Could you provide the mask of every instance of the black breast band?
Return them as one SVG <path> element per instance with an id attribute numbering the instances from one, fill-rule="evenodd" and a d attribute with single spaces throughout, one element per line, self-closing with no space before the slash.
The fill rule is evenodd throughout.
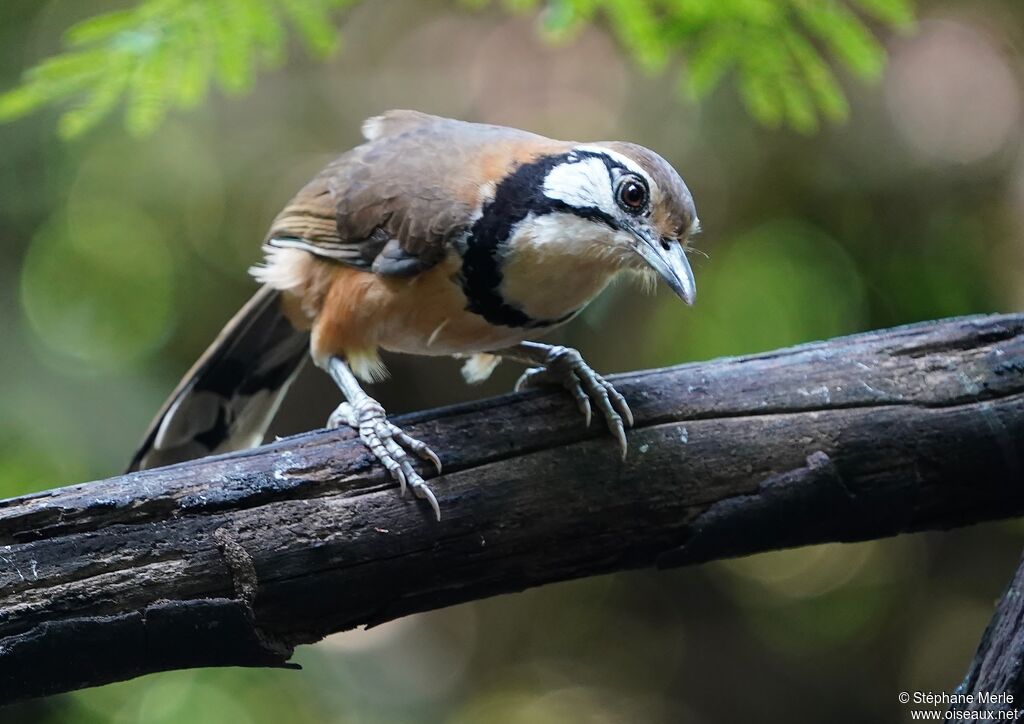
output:
<path id="1" fill-rule="evenodd" d="M 480 315 L 491 324 L 512 327 L 536 328 L 553 326 L 569 320 L 579 309 L 554 320 L 535 320 L 517 306 L 509 303 L 502 297 L 500 289 L 503 279 L 502 266 L 507 246 L 515 226 L 531 213 L 535 216 L 556 212 L 567 212 L 617 228 L 612 217 L 596 207 L 576 207 L 543 195 L 544 179 L 554 167 L 564 163 L 577 163 L 588 158 L 600 158 L 610 169 L 620 167 L 613 159 L 598 152 L 572 151 L 564 154 L 545 156 L 529 163 L 520 165 L 496 187 L 494 199 L 484 205 L 480 218 L 471 227 L 463 254 L 459 282 L 468 301 L 467 310 Z"/>

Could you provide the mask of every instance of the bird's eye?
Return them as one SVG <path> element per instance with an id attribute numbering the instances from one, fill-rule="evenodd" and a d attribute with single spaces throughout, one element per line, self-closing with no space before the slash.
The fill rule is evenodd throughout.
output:
<path id="1" fill-rule="evenodd" d="M 619 183 L 617 191 L 617 199 L 620 206 L 629 213 L 636 213 L 642 210 L 646 207 L 648 200 L 648 192 L 646 187 L 640 179 L 634 176 L 628 176 Z"/>

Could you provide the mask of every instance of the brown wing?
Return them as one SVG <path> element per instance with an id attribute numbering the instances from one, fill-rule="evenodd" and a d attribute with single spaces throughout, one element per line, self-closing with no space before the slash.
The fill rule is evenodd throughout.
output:
<path id="1" fill-rule="evenodd" d="M 444 258 L 451 242 L 467 230 L 481 195 L 481 189 L 500 178 L 518 158 L 563 144 L 515 129 L 457 121 L 409 111 L 392 111 L 369 120 L 362 126 L 367 142 L 340 156 L 295 196 L 273 223 L 266 242 L 271 246 L 300 248 L 332 260 L 385 275 L 407 276 L 429 268 Z"/>

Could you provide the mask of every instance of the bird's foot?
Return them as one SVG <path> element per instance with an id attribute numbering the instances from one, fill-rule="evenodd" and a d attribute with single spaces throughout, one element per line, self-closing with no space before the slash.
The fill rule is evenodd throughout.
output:
<path id="1" fill-rule="evenodd" d="M 627 450 L 625 428 L 633 425 L 633 416 L 624 398 L 612 385 L 585 363 L 578 351 L 571 348 L 556 346 L 550 349 L 542 367 L 528 368 L 516 383 L 515 390 L 561 384 L 571 394 L 589 426 L 592 418 L 592 404 L 596 406 L 605 419 L 609 429 L 618 441 L 624 460 Z"/>
<path id="2" fill-rule="evenodd" d="M 414 469 L 409 459 L 409 451 L 434 466 L 440 475 L 442 468 L 440 459 L 426 444 L 410 436 L 398 427 L 387 420 L 383 407 L 375 400 L 367 396 L 354 403 L 344 402 L 330 416 L 327 426 L 332 429 L 347 425 L 358 431 L 361 440 L 386 469 L 391 477 L 399 483 L 402 497 L 409 488 L 416 497 L 428 501 L 438 521 L 440 521 L 440 509 L 436 497 L 426 482 Z"/>

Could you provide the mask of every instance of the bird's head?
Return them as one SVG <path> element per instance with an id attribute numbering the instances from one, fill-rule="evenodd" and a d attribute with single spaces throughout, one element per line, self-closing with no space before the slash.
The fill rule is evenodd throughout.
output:
<path id="1" fill-rule="evenodd" d="M 686 243 L 700 228 L 691 194 L 680 176 L 664 158 L 644 147 L 624 142 L 603 142 L 576 146 L 548 170 L 544 178 L 541 193 L 554 210 L 573 214 L 594 224 L 593 243 L 603 245 L 603 250 L 625 268 L 639 271 L 652 270 L 687 304 L 693 304 L 696 292 L 694 276 L 686 255 Z"/>

